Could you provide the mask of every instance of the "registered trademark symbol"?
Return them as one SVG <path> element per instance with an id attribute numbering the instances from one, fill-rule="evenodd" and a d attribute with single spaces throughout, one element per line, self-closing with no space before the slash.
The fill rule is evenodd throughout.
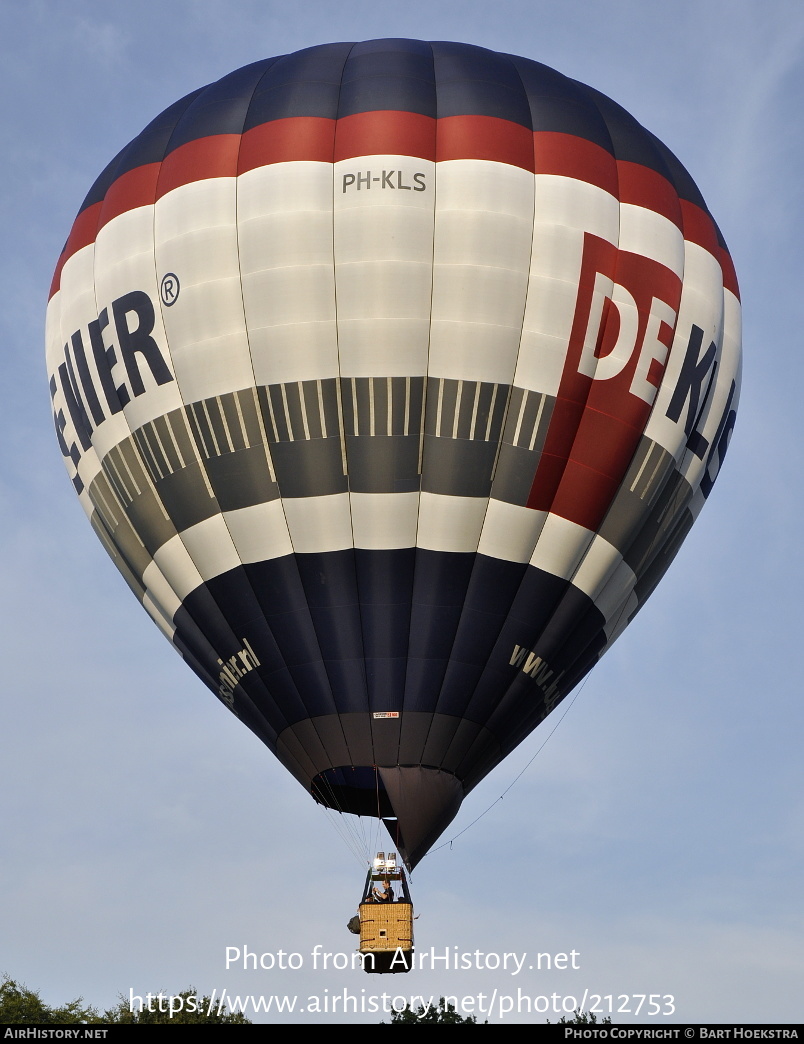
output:
<path id="1" fill-rule="evenodd" d="M 179 295 L 180 289 L 180 283 L 178 277 L 173 273 L 166 273 L 161 280 L 160 289 L 161 300 L 166 307 L 171 307 L 176 301 Z"/>

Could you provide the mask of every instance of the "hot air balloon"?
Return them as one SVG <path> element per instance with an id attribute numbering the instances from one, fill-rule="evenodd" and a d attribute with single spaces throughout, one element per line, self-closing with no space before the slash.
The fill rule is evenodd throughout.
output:
<path id="1" fill-rule="evenodd" d="M 90 190 L 73 225 L 53 280 L 47 319 L 47 357 L 56 433 L 70 478 L 99 538 L 142 605 L 199 677 L 269 748 L 317 801 L 335 810 L 384 820 L 408 868 L 415 866 L 453 819 L 464 796 L 575 688 L 639 610 L 666 570 L 713 487 L 734 426 L 740 367 L 739 293 L 728 250 L 691 177 L 666 147 L 609 98 L 534 61 L 469 45 L 390 39 L 318 46 L 248 65 L 169 106 L 112 160 Z"/>

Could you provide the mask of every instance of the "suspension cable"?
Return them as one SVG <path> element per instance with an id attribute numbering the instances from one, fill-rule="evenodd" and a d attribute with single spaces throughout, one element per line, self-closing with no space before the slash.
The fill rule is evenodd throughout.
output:
<path id="1" fill-rule="evenodd" d="M 524 774 L 552 736 L 567 714 L 585 686 L 589 676 L 587 675 L 563 713 L 536 751 L 514 779 L 502 793 L 477 817 L 453 837 L 436 848 L 432 849 L 432 854 L 448 846 L 451 848 L 454 842 L 478 822 L 500 802 Z"/>

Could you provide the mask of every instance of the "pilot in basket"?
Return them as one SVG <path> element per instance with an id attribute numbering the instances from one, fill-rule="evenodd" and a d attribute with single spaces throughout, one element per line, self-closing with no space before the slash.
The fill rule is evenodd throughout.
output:
<path id="1" fill-rule="evenodd" d="M 413 945 L 413 907 L 404 868 L 396 862 L 396 853 L 378 852 L 368 873 L 359 908 L 360 953 L 364 955 L 364 971 L 378 973 L 399 973 L 409 971 L 412 965 Z M 349 927 L 353 929 L 354 917 Z"/>

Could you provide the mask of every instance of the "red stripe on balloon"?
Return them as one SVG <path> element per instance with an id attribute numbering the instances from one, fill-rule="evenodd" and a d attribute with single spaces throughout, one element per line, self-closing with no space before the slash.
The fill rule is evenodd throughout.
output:
<path id="1" fill-rule="evenodd" d="M 374 111 L 345 117 L 338 120 L 335 135 L 335 161 L 373 155 L 403 155 L 434 161 L 436 157 L 436 119 L 416 113 L 396 111 Z"/>
<path id="2" fill-rule="evenodd" d="M 739 301 L 740 296 L 739 287 L 733 262 L 731 257 L 727 250 L 723 247 L 719 245 L 717 256 L 720 262 L 723 278 L 723 283 L 724 287 L 732 292 Z"/>
<path id="3" fill-rule="evenodd" d="M 98 202 L 83 210 L 76 218 L 55 270 L 49 294 L 49 299 L 57 292 L 60 286 L 60 279 L 63 266 L 70 257 L 84 247 L 93 243 L 97 234 L 98 223 L 103 203 Z"/>
<path id="4" fill-rule="evenodd" d="M 238 163 L 238 175 L 265 165 L 284 162 L 303 161 L 333 162 L 336 120 L 317 117 L 297 117 L 277 120 L 262 124 L 244 133 L 241 141 Z"/>
<path id="5" fill-rule="evenodd" d="M 242 135 L 232 134 L 223 134 L 202 138 L 186 143 L 168 154 L 163 160 L 157 186 L 157 199 L 176 188 L 197 181 L 221 177 L 236 177 L 238 168 L 238 157 Z"/>
<path id="6" fill-rule="evenodd" d="M 655 212 L 665 217 L 680 228 L 682 227 L 682 215 L 679 204 L 679 198 L 673 185 L 659 173 L 640 164 L 619 160 L 617 164 L 618 180 L 619 184 L 618 193 L 621 202 L 636 205 Z"/>
<path id="7" fill-rule="evenodd" d="M 696 243 L 715 256 L 721 265 L 724 287 L 729 290 L 739 299 L 739 288 L 733 262 L 728 251 L 720 241 L 717 228 L 709 213 L 691 202 L 681 200 L 683 221 L 684 240 Z"/>
<path id="8" fill-rule="evenodd" d="M 141 166 L 127 172 L 115 180 L 109 188 L 104 199 L 98 225 L 98 230 L 115 218 L 124 213 L 155 202 L 161 164 L 157 162 Z"/>
<path id="9" fill-rule="evenodd" d="M 537 131 L 533 135 L 533 143 L 536 173 L 562 176 L 596 185 L 616 197 L 618 190 L 617 164 L 612 155 L 604 149 L 592 142 L 566 133 Z"/>
<path id="10" fill-rule="evenodd" d="M 718 256 L 719 246 L 716 227 L 710 216 L 704 210 L 689 201 L 681 201 L 684 237 L 687 241 L 696 243 L 715 256 Z"/>
<path id="11" fill-rule="evenodd" d="M 533 172 L 534 168 L 533 133 L 525 127 L 496 117 L 462 115 L 442 118 L 438 120 L 436 148 L 436 160 L 440 162 L 461 159 L 487 160 L 509 164 Z"/>

